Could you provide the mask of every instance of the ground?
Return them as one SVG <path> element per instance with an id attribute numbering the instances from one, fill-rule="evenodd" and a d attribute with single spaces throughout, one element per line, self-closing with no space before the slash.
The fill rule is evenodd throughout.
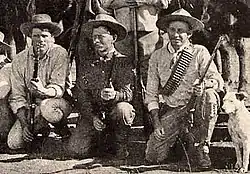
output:
<path id="1" fill-rule="evenodd" d="M 92 169 L 74 169 L 74 166 L 80 164 L 85 161 L 83 160 L 68 160 L 62 161 L 58 160 L 36 159 L 27 159 L 24 157 L 19 155 L 17 156 L 3 154 L 1 155 L 0 156 L 1 160 L 0 161 L 1 174 L 17 174 L 37 173 L 50 174 L 54 173 L 67 174 L 71 173 L 82 174 L 115 174 L 136 173 L 140 173 L 140 170 L 136 170 L 130 171 L 122 170 L 118 168 L 112 167 L 104 167 L 100 166 Z M 152 170 L 141 172 L 143 173 L 148 174 L 152 174 L 181 173 L 178 171 L 173 171 L 165 169 L 161 170 Z M 211 173 L 234 173 L 234 171 L 232 170 L 226 170 L 212 169 L 214 170 L 203 172 L 196 172 L 199 173 L 204 173 L 202 174 Z M 188 172 L 180 172 L 183 173 L 190 173 Z M 10 162 L 11 160 L 16 162 Z"/>
<path id="2" fill-rule="evenodd" d="M 110 160 L 110 158 L 104 158 L 100 159 L 96 158 L 76 159 L 67 158 L 62 155 L 64 153 L 61 146 L 62 141 L 49 138 L 43 142 L 42 148 L 40 148 L 39 152 L 28 154 L 24 152 L 12 152 L 14 151 L 1 152 L 0 157 L 0 174 L 27 174 L 25 173 L 35 174 L 39 173 L 46 174 L 85 174 L 115 174 L 138 173 L 151 174 L 184 173 L 190 173 L 186 161 L 166 164 L 162 164 L 161 166 L 157 166 L 143 167 L 144 163 L 143 160 L 143 149 L 145 149 L 145 143 L 135 143 L 131 142 L 129 150 L 131 155 L 126 160 L 120 161 Z M 235 154 L 233 148 L 222 147 L 211 147 L 210 151 L 213 167 L 211 170 L 202 172 L 192 167 L 191 171 L 204 174 L 213 173 L 220 173 L 224 174 L 231 173 L 236 173 L 233 169 L 233 165 L 235 162 Z M 133 169 L 130 168 L 134 165 Z"/>

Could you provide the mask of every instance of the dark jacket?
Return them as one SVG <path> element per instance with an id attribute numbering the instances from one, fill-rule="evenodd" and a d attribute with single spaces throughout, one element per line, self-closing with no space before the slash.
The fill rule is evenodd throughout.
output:
<path id="1" fill-rule="evenodd" d="M 115 52 L 114 56 L 112 56 L 111 60 L 106 61 L 100 60 L 100 56 L 93 56 L 93 59 L 88 60 L 84 60 L 80 70 L 78 79 L 76 83 L 76 87 L 73 94 L 77 99 L 78 107 L 82 115 L 94 115 L 100 113 L 100 111 L 107 109 L 114 106 L 118 102 L 124 101 L 128 102 L 132 102 L 133 93 L 132 88 L 133 90 L 133 81 L 134 81 L 132 60 L 116 51 Z M 104 88 L 109 86 L 109 79 L 111 79 L 112 83 L 117 94 L 114 100 L 107 102 L 101 99 L 101 90 Z"/>

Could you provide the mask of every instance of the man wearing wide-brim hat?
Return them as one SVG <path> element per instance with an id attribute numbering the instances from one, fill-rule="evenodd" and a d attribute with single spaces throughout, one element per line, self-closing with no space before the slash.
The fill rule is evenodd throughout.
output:
<path id="1" fill-rule="evenodd" d="M 128 155 L 127 146 L 128 132 L 135 116 L 133 107 L 130 103 L 133 97 L 132 88 L 133 84 L 132 59 L 120 53 L 115 49 L 114 44 L 117 40 L 122 40 L 126 35 L 126 30 L 124 26 L 119 23 L 112 17 L 106 14 L 98 14 L 95 19 L 90 21 L 83 25 L 81 29 L 82 33 L 81 37 L 88 37 L 93 41 L 94 52 L 89 54 L 87 59 L 85 55 L 85 60 L 82 61 L 82 67 L 78 75 L 80 78 L 77 79 L 76 88 L 73 94 L 77 99 L 78 103 L 78 107 L 81 117 L 75 131 L 70 138 L 69 145 L 69 150 L 71 154 L 78 155 L 82 157 L 92 155 L 101 155 L 106 152 L 115 154 L 117 158 L 126 158 Z M 90 152 L 98 152 L 94 154 Z"/>
<path id="2" fill-rule="evenodd" d="M 217 117 L 217 109 L 219 104 L 218 100 L 219 98 L 217 92 L 221 91 L 223 86 L 223 81 L 214 63 L 212 62 L 206 74 L 204 85 L 196 85 L 210 58 L 210 54 L 204 46 L 193 44 L 189 40 L 194 30 L 203 30 L 203 23 L 190 15 L 185 9 L 179 9 L 171 14 L 161 17 L 157 22 L 158 28 L 168 33 L 170 42 L 165 46 L 153 53 L 149 62 L 148 79 L 146 91 L 147 91 L 145 101 L 149 110 L 154 130 L 147 143 L 146 156 L 146 160 L 152 163 L 160 163 L 167 159 L 171 148 L 176 140 L 189 144 L 188 152 L 195 151 L 195 154 L 188 153 L 192 165 L 197 165 L 202 168 L 210 168 L 211 162 L 208 154 L 209 150 L 209 144 Z M 193 119 L 189 119 L 189 114 L 185 116 L 185 107 L 189 101 L 193 93 L 201 100 L 196 106 Z M 159 95 L 162 95 L 164 103 L 163 107 L 159 108 Z"/>
<path id="3" fill-rule="evenodd" d="M 66 124 L 66 118 L 70 112 L 69 104 L 61 97 L 64 95 L 66 79 L 68 74 L 69 60 L 66 50 L 60 46 L 54 43 L 55 39 L 54 37 L 59 36 L 62 30 L 58 24 L 51 21 L 50 15 L 45 14 L 37 14 L 32 17 L 31 22 L 24 23 L 19 27 L 24 35 L 31 37 L 32 42 L 32 46 L 17 54 L 12 63 L 11 80 L 12 88 L 12 92 L 10 96 L 9 101 L 12 110 L 16 117 L 16 120 L 8 136 L 8 146 L 12 149 L 24 148 L 27 143 L 31 143 L 35 139 L 37 134 L 40 133 L 46 136 L 48 133 L 48 123 L 52 123 L 55 127 L 57 133 L 63 137 L 69 136 L 70 134 Z M 35 107 L 34 122 L 32 127 L 28 114 L 31 110 L 31 104 Z"/>

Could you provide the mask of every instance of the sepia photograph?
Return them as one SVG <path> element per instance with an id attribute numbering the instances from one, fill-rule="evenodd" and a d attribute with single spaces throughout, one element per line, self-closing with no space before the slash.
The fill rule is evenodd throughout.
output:
<path id="1" fill-rule="evenodd" d="M 250 0 L 0 0 L 0 174 L 165 174 L 185 174 L 189 173 L 214 174 L 248 173 L 250 150 Z"/>

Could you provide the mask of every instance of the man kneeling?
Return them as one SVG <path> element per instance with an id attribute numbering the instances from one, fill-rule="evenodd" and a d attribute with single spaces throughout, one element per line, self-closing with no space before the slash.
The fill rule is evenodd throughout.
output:
<path id="1" fill-rule="evenodd" d="M 12 92 L 9 99 L 10 105 L 17 119 L 10 131 L 8 137 L 8 146 L 12 149 L 24 148 L 26 144 L 32 142 L 38 133 L 48 134 L 48 123 L 53 123 L 57 131 L 64 136 L 71 135 L 66 124 L 66 118 L 70 112 L 70 106 L 62 97 L 65 90 L 65 83 L 68 72 L 68 66 L 69 60 L 65 49 L 58 45 L 54 44 L 54 37 L 58 36 L 63 31 L 57 23 L 52 22 L 50 16 L 43 14 L 37 14 L 32 17 L 32 21 L 21 25 L 21 30 L 24 35 L 31 37 L 32 41 L 32 46 L 18 54 L 14 59 L 12 65 L 11 78 Z M 29 114 L 27 113 L 32 110 L 31 105 L 34 105 L 33 113 Z M 34 118 L 33 123 L 30 122 L 31 118 L 30 117 Z"/>
<path id="2" fill-rule="evenodd" d="M 147 161 L 154 163 L 162 163 L 168 156 L 171 148 L 174 144 L 177 137 L 183 137 L 182 141 L 187 137 L 191 147 L 194 146 L 197 153 L 197 158 L 194 163 L 203 168 L 210 168 L 211 162 L 208 153 L 208 147 L 217 117 L 218 95 L 216 91 L 220 91 L 223 85 L 223 81 L 213 61 L 207 70 L 205 80 L 207 89 L 203 91 L 202 85 L 198 85 L 196 81 L 206 70 L 205 68 L 209 61 L 210 55 L 208 51 L 204 46 L 193 44 L 189 40 L 194 30 L 201 30 L 203 26 L 202 22 L 191 16 L 185 9 L 180 9 L 169 15 L 160 18 L 157 22 L 157 26 L 162 30 L 168 33 L 170 41 L 166 46 L 156 51 L 151 57 L 149 64 L 147 86 L 147 91 L 145 101 L 150 112 L 150 117 L 153 123 L 154 131 L 151 135 L 147 143 L 146 156 Z M 188 115 L 183 114 L 188 103 L 193 93 L 201 100 L 195 104 L 198 106 L 196 111 L 200 111 L 199 113 L 195 112 L 193 121 L 195 125 L 191 126 L 187 125 Z M 159 107 L 159 94 L 163 95 L 164 103 L 163 107 Z M 192 136 L 186 136 L 191 134 Z"/>
<path id="3" fill-rule="evenodd" d="M 86 36 L 91 37 L 94 46 L 95 52 L 94 54 L 85 55 L 83 62 L 81 65 L 82 66 L 76 85 L 75 95 L 78 101 L 78 107 L 80 111 L 81 118 L 69 141 L 69 150 L 78 157 L 85 157 L 91 155 L 91 151 L 98 152 L 106 152 L 116 154 L 116 157 L 121 158 L 126 158 L 128 154 L 127 147 L 128 132 L 133 121 L 135 115 L 133 106 L 129 103 L 132 101 L 132 87 L 133 83 L 132 60 L 117 51 L 114 46 L 115 41 L 123 39 L 126 35 L 126 30 L 124 26 L 119 23 L 113 18 L 105 14 L 98 14 L 95 19 L 83 25 L 82 30 Z M 100 156 L 104 155 L 99 153 Z"/>

